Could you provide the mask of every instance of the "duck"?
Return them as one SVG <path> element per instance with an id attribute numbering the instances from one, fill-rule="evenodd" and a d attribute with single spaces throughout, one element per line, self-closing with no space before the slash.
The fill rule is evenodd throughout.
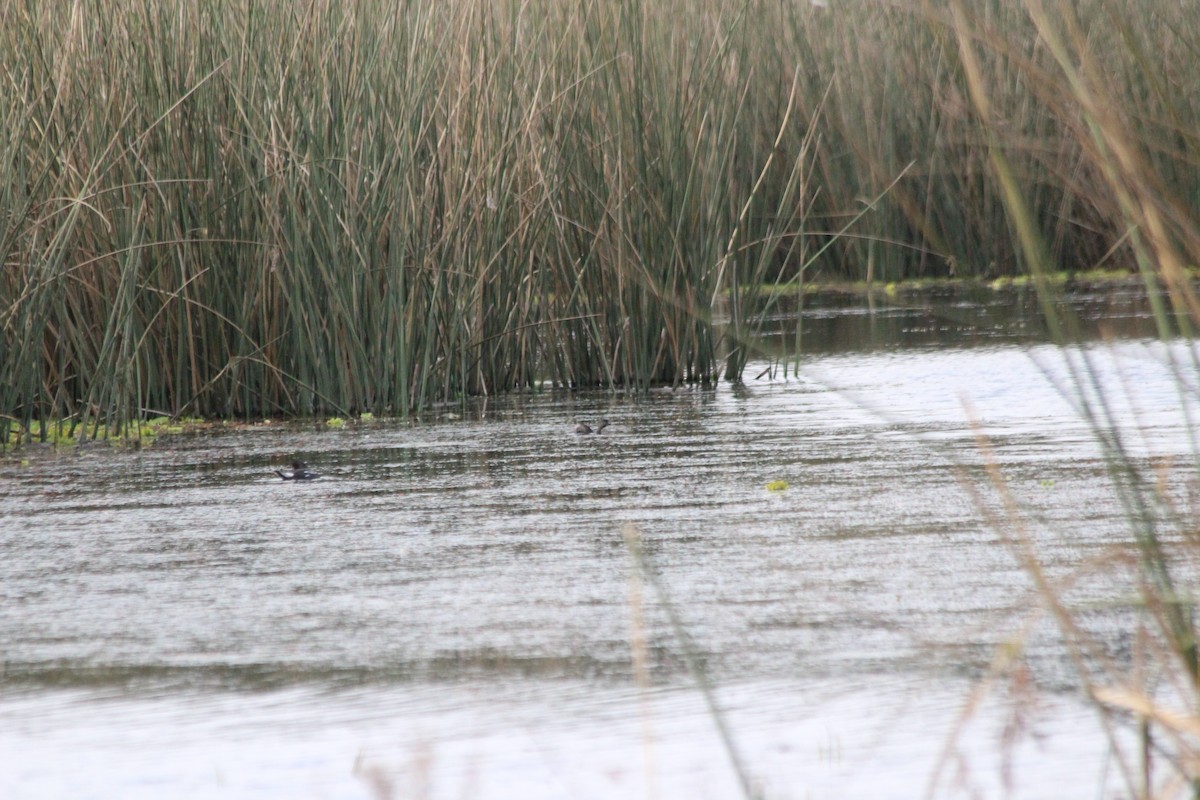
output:
<path id="1" fill-rule="evenodd" d="M 284 480 L 312 480 L 320 477 L 320 474 L 309 470 L 305 462 L 298 460 L 291 461 L 291 474 L 277 468 L 274 473 Z"/>
<path id="2" fill-rule="evenodd" d="M 577 421 L 574 430 L 576 434 L 584 435 L 591 434 L 600 434 L 609 423 L 607 419 L 602 419 L 595 429 L 585 423 Z"/>

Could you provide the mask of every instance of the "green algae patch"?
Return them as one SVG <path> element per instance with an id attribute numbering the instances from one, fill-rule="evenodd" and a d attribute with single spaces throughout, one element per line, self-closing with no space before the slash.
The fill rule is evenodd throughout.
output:
<path id="1" fill-rule="evenodd" d="M 230 423 L 209 421 L 198 417 L 183 417 L 174 419 L 166 416 L 158 416 L 126 424 L 116 429 L 102 423 L 91 422 L 85 425 L 70 419 L 48 421 L 34 420 L 27 426 L 10 419 L 4 439 L 0 443 L 0 450 L 15 450 L 28 446 L 70 449 L 83 444 L 106 444 L 111 447 L 120 448 L 126 447 L 134 449 L 151 446 L 160 438 L 183 435 L 210 429 L 216 426 L 226 427 Z"/>
<path id="2" fill-rule="evenodd" d="M 999 291 L 1033 286 L 1033 280 L 1028 274 L 990 279 L 975 277 L 921 277 L 895 281 L 835 280 L 823 280 L 819 278 L 802 282 L 795 281 L 777 284 L 760 284 L 756 293 L 760 298 L 795 296 L 864 296 L 873 294 L 894 297 L 941 291 L 982 289 Z M 1049 273 L 1045 276 L 1048 284 L 1066 289 L 1081 287 L 1097 288 L 1142 283 L 1142 279 L 1137 273 L 1121 269 L 1108 270 L 1098 269 L 1083 271 L 1062 271 Z M 1194 279 L 1200 276 L 1200 272 L 1193 270 L 1189 273 Z"/>

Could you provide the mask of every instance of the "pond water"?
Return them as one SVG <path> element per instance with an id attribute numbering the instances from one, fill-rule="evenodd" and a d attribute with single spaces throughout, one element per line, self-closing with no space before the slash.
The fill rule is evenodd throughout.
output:
<path id="1" fill-rule="evenodd" d="M 1154 342 L 1142 302 L 1115 303 L 1110 292 L 1100 303 L 1078 298 L 1094 329 L 1122 335 L 1068 350 L 1037 343 L 1036 316 L 1008 297 L 974 306 L 961 298 L 898 308 L 806 310 L 800 368 L 710 390 L 657 391 L 643 397 L 546 393 L 484 402 L 407 423 L 284 424 L 174 438 L 135 453 L 94 446 L 67 452 L 27 451 L 0 464 L 0 798 L 726 798 L 742 796 L 735 759 L 767 797 L 927 796 L 1102 797 L 1122 793 L 1101 727 L 1076 692 L 1069 659 L 1052 624 L 1035 620 L 1038 599 L 1010 544 L 1013 527 L 984 468 L 996 464 L 1049 573 L 1067 574 L 1131 536 L 1098 439 L 1079 406 L 1105 398 L 1106 420 L 1136 464 L 1154 467 L 1186 506 L 1196 450 L 1196 354 L 1190 342 Z M 1092 604 L 1087 623 L 1128 660 L 1128 587 L 1110 573 L 1082 573 L 1072 596 Z M 972 700 L 998 650 L 1021 631 L 1036 699 L 1009 680 L 977 706 Z M 282 482 L 271 473 L 298 456 L 324 475 L 314 482 Z M 573 418 L 612 422 L 599 437 L 572 434 Z M 780 319 L 780 338 L 794 333 L 795 320 Z M 1088 376 L 1079 392 L 1071 370 Z"/>

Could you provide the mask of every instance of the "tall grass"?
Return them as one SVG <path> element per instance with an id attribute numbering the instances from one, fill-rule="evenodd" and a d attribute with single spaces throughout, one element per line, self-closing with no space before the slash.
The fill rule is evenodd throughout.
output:
<path id="1" fill-rule="evenodd" d="M 1080 153 L 1080 173 L 1093 185 L 1094 205 L 1113 228 L 1124 232 L 1118 246 L 1136 267 L 1150 292 L 1160 338 L 1191 337 L 1200 318 L 1200 307 L 1189 268 L 1200 262 L 1195 175 L 1198 135 L 1192 120 L 1194 101 L 1180 66 L 1200 50 L 1200 17 L 1178 17 L 1174 8 L 1134 8 L 1123 3 L 1078 4 L 1053 0 L 1024 0 L 1012 8 L 1029 28 L 1038 51 L 1014 59 L 1021 42 L 995 35 L 994 20 L 952 0 L 942 19 L 957 48 L 956 64 L 963 74 L 974 113 L 982 121 L 991 172 L 999 183 L 1003 208 L 1013 227 L 1012 241 L 1034 279 L 1046 316 L 1062 343 L 1071 340 L 1073 321 L 1056 300 L 1047 276 L 1064 258 L 1039 209 L 1038 189 L 1024 184 L 997 101 L 1010 81 L 1031 87 L 1038 102 L 1074 112 L 1059 131 L 1065 149 Z M 1195 427 L 1189 428 L 1190 460 L 1185 464 L 1134 456 L 1085 350 L 1067 357 L 1072 379 L 1062 388 L 1079 406 L 1105 456 L 1113 491 L 1128 519 L 1129 539 L 1114 543 L 1108 558 L 1081 568 L 1065 580 L 1050 578 L 1040 561 L 1024 514 L 996 468 L 986 442 L 981 444 L 1007 517 L 997 522 L 1035 583 L 1048 613 L 1061 630 L 1079 681 L 1109 738 L 1114 763 L 1130 797 L 1200 797 L 1200 648 L 1195 613 L 1196 509 L 1180 499 L 1194 492 L 1199 455 Z M 1111 658 L 1111 638 L 1090 634 L 1086 612 L 1070 603 L 1071 584 L 1097 575 L 1109 584 L 1130 587 L 1133 608 L 1119 634 L 1127 644 L 1125 658 Z M 1193 399 L 1200 367 L 1194 346 L 1173 355 L 1183 415 Z M 1114 732 L 1124 725 L 1138 732 L 1132 744 Z M 997 80 L 996 64 L 1010 64 L 1003 80 Z M 1020 643 L 1003 662 L 1011 669 Z"/>
<path id="2" fill-rule="evenodd" d="M 940 4 L 912 2 L 817 6 L 793 0 L 443 2 L 210 0 L 196 2 L 12 0 L 0 6 L 0 258 L 0 433 L 31 430 L 35 419 L 63 419 L 80 433 L 121 426 L 148 413 L 218 415 L 406 413 L 434 401 L 518 389 L 546 380 L 565 386 L 646 387 L 739 378 L 758 321 L 748 297 L 765 281 L 825 276 L 886 281 L 917 275 L 1008 275 L 1032 266 L 1013 230 L 1006 180 L 1020 187 L 1052 260 L 1067 266 L 1130 265 L 1168 240 L 1177 254 L 1166 280 L 1176 285 L 1195 260 L 1195 200 L 1200 194 L 1196 26 L 1181 6 L 1145 9 L 1129 0 L 1088 0 L 1077 12 L 1090 53 L 1104 53 L 1104 87 L 1127 132 L 1121 143 L 1085 135 L 1095 116 L 1030 13 L 998 0 L 978 4 L 958 23 Z M 978 43 L 992 110 L 981 118 L 961 52 L 961 31 Z M 1114 193 L 1111 163 L 1140 174 L 1155 195 Z M 1148 228 L 1130 229 L 1130 208 L 1149 210 Z M 1009 179 L 996 177 L 995 153 L 1003 155 Z"/>

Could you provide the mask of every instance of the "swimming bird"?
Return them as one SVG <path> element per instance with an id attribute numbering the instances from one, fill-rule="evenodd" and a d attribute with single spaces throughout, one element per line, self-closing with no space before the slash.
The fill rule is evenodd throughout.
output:
<path id="1" fill-rule="evenodd" d="M 284 480 L 312 480 L 320 477 L 320 474 L 310 471 L 306 463 L 299 460 L 292 460 L 291 465 L 292 472 L 288 473 L 276 468 L 275 473 Z"/>
<path id="2" fill-rule="evenodd" d="M 581 435 L 593 434 L 600 434 L 609 423 L 607 419 L 602 419 L 596 428 L 594 429 L 585 423 L 576 421 L 574 432 Z"/>

